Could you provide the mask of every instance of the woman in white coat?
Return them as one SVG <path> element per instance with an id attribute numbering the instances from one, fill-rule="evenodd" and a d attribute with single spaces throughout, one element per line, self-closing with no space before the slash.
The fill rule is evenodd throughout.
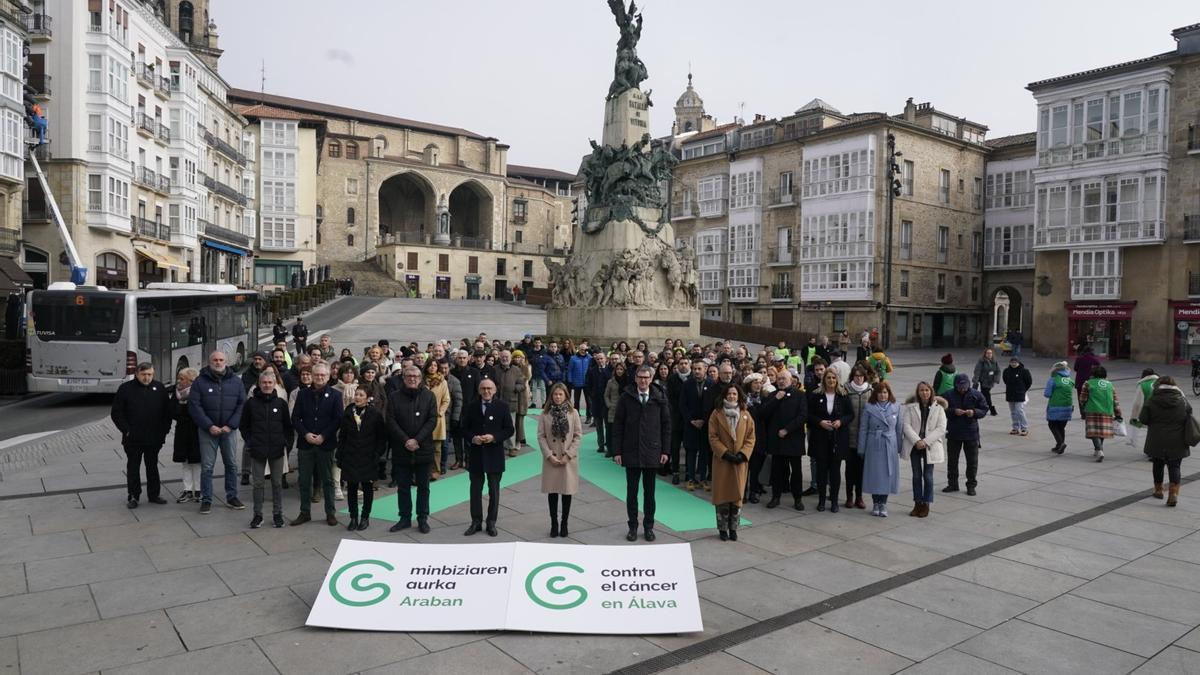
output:
<path id="1" fill-rule="evenodd" d="M 923 518 L 928 516 L 934 496 L 934 465 L 946 462 L 944 445 L 947 421 L 945 410 L 948 402 L 934 395 L 932 387 L 924 381 L 917 385 L 915 394 L 906 401 L 902 416 L 903 439 L 900 452 L 909 456 L 912 466 L 914 506 L 910 516 Z"/>

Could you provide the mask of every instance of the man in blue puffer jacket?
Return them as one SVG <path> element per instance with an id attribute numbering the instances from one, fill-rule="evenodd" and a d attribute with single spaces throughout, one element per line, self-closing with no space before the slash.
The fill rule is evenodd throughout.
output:
<path id="1" fill-rule="evenodd" d="M 559 353 L 559 346 L 557 342 L 551 342 L 548 347 L 548 351 L 541 357 L 541 369 L 542 379 L 548 391 L 551 385 L 555 383 L 564 381 L 565 365 L 562 354 Z"/>
<path id="2" fill-rule="evenodd" d="M 225 354 L 217 350 L 210 354 L 208 366 L 202 369 L 191 389 L 188 404 L 188 411 L 197 428 L 201 453 L 201 514 L 211 514 L 212 495 L 212 475 L 219 450 L 225 471 L 224 480 L 227 507 L 240 511 L 246 507 L 238 498 L 238 468 L 235 455 L 236 439 L 234 432 L 239 426 L 246 394 L 240 377 L 228 366 Z"/>
<path id="3" fill-rule="evenodd" d="M 592 357 L 588 350 L 588 345 L 585 341 L 580 343 L 576 354 L 571 356 L 567 364 L 567 382 L 573 392 L 574 406 L 577 411 L 582 411 L 581 400 L 585 403 L 589 402 L 585 396 L 585 386 L 588 372 L 592 363 Z M 591 418 L 591 413 L 588 409 L 586 417 Z"/>

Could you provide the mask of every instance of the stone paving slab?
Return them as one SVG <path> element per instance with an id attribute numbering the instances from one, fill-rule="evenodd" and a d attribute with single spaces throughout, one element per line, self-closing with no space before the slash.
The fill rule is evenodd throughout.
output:
<path id="1" fill-rule="evenodd" d="M 1072 594 L 1067 594 L 1038 607 L 1021 616 L 1021 620 L 1148 658 L 1152 657 L 1188 631 L 1190 627 L 1143 614 L 1089 600 Z"/>
<path id="2" fill-rule="evenodd" d="M 82 532 L 77 531 L 24 537 L 6 538 L 0 552 L 0 564 L 37 561 L 86 553 L 90 550 Z"/>
<path id="3" fill-rule="evenodd" d="M 1200 662 L 1197 658 L 1197 654 L 1184 649 L 1172 646 L 1164 650 L 1142 666 L 1134 671 L 1134 675 L 1200 675 Z"/>
<path id="4" fill-rule="evenodd" d="M 181 639 L 189 651 L 302 627 L 310 609 L 288 587 L 264 591 L 175 607 L 167 612 Z"/>
<path id="5" fill-rule="evenodd" d="M 686 664 L 668 669 L 661 672 L 670 675 L 759 675 L 770 672 L 754 666 L 725 652 L 717 652 Z"/>
<path id="6" fill-rule="evenodd" d="M 98 621 L 22 635 L 18 639 L 21 661 L 21 670 L 24 675 L 73 675 L 137 663 L 184 652 L 184 648 L 164 612 L 157 611 L 148 613 Z"/>
<path id="7" fill-rule="evenodd" d="M 210 567 L 199 567 L 101 582 L 91 584 L 92 593 L 102 616 L 108 618 L 185 605 L 231 595 L 230 590 Z"/>
<path id="8" fill-rule="evenodd" d="M 175 517 L 149 522 L 136 522 L 113 526 L 95 527 L 84 530 L 92 551 L 100 551 L 130 548 L 163 543 L 181 542 L 194 539 L 198 536 L 181 518 Z"/>
<path id="9" fill-rule="evenodd" d="M 323 579 L 329 567 L 329 560 L 312 549 L 291 551 L 270 556 L 268 564 L 263 564 L 256 560 L 236 560 L 212 565 L 212 568 L 235 594 L 243 594 L 263 590 L 282 587 L 304 582 Z"/>
<path id="10" fill-rule="evenodd" d="M 1096 578 L 1124 564 L 1126 560 L 1111 556 L 1079 550 L 1041 540 L 1031 540 L 997 552 L 993 555 L 1011 560 L 1045 568 L 1065 574 L 1091 579 Z"/>
<path id="11" fill-rule="evenodd" d="M 738 613 L 760 620 L 780 615 L 795 608 L 817 603 L 830 598 L 830 594 L 792 582 L 777 576 L 755 569 L 747 569 L 728 575 L 714 578 L 697 585 L 701 597 Z"/>
<path id="12" fill-rule="evenodd" d="M 1039 605 L 1036 601 L 985 587 L 942 574 L 937 574 L 888 592 L 883 596 L 983 629 L 991 628 Z"/>
<path id="13" fill-rule="evenodd" d="M 965 581 L 1040 602 L 1046 602 L 1087 582 L 1087 579 L 1063 574 L 1035 566 L 992 555 L 983 557 L 948 570 L 944 574 Z"/>
<path id="14" fill-rule="evenodd" d="M 837 610 L 813 619 L 814 623 L 915 661 L 920 661 L 982 632 L 979 628 L 884 597 L 875 597 L 852 606 Z"/>
<path id="15" fill-rule="evenodd" d="M 954 649 L 948 649 L 926 660 L 916 664 L 900 672 L 904 675 L 938 675 L 955 674 L 986 675 L 1018 675 L 1018 671 L 1001 666 Z"/>
<path id="16" fill-rule="evenodd" d="M 0 599 L 0 637 L 5 637 L 88 622 L 100 618 L 97 607 L 87 586 L 75 587 L 15 595 Z"/>
<path id="17" fill-rule="evenodd" d="M 769 672 L 778 673 L 820 673 L 824 675 L 886 675 L 902 670 L 913 662 L 898 655 L 811 622 L 804 622 L 750 641 L 728 650 L 731 655 Z"/>
<path id="18" fill-rule="evenodd" d="M 10 564 L 0 565 L 0 598 L 25 593 L 29 590 L 27 584 L 24 563 L 12 563 Z"/>
<path id="19" fill-rule="evenodd" d="M 30 591 L 36 591 L 75 586 L 125 578 L 132 576 L 152 574 L 157 570 L 141 548 L 92 553 L 40 561 L 27 564 L 26 574 Z"/>
<path id="20" fill-rule="evenodd" d="M 1015 619 L 969 640 L 958 646 L 959 650 L 994 663 L 1031 675 L 1089 675 L 1124 674 L 1141 665 L 1144 659 L 1134 655 Z"/>
<path id="21" fill-rule="evenodd" d="M 1129 609 L 1191 626 L 1200 625 L 1200 594 L 1120 574 L 1107 574 L 1072 591 L 1075 595 L 1118 607 Z"/>
<path id="22" fill-rule="evenodd" d="M 331 631 L 320 629 L 298 628 L 292 630 L 256 638 L 255 641 L 279 672 L 285 675 L 312 673 L 316 663 L 322 673 L 333 674 L 357 672 L 393 663 L 427 653 L 415 640 L 405 634 L 361 631 Z"/>
<path id="23" fill-rule="evenodd" d="M 598 672 L 606 672 L 641 661 L 665 652 L 661 648 L 638 636 L 570 635 L 505 633 L 490 640 L 491 643 L 529 669 L 539 673 L 578 673 L 581 664 L 587 664 L 589 668 Z"/>
<path id="24" fill-rule="evenodd" d="M 106 670 L 104 675 L 161 675 L 165 673 L 172 675 L 212 675 L 222 673 L 236 673 L 240 675 L 276 675 L 278 671 L 258 646 L 250 639 L 238 642 L 161 658 L 129 666 Z"/>
<path id="25" fill-rule="evenodd" d="M 477 641 L 456 647 L 416 657 L 403 661 L 364 671 L 363 675 L 407 675 L 413 673 L 488 673 L 488 675 L 524 675 L 534 672 L 524 667 L 517 661 L 487 641 Z"/>
<path id="26" fill-rule="evenodd" d="M 233 534 L 212 536 L 177 542 L 172 542 L 143 546 L 145 553 L 157 571 L 162 572 L 223 562 L 265 556 L 266 552 L 243 531 Z"/>

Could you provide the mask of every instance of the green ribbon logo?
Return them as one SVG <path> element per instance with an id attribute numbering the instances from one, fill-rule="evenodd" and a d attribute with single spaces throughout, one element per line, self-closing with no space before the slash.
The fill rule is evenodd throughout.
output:
<path id="1" fill-rule="evenodd" d="M 555 610 L 565 610 L 574 608 L 584 603 L 588 596 L 586 589 L 579 585 L 559 586 L 562 582 L 566 581 L 565 577 L 560 575 L 552 576 L 545 580 L 544 591 L 552 595 L 559 596 L 575 593 L 575 599 L 562 604 L 551 603 L 539 596 L 538 591 L 535 591 L 535 577 L 545 570 L 553 568 L 566 568 L 580 574 L 584 573 L 584 569 L 574 564 L 563 562 L 549 562 L 534 568 L 527 576 L 525 582 L 525 589 L 528 596 L 533 602 L 545 608 Z"/>
<path id="2" fill-rule="evenodd" d="M 381 602 L 391 594 L 391 588 L 384 582 L 368 583 L 362 583 L 375 578 L 371 572 L 364 572 L 350 579 L 350 589 L 360 592 L 380 591 L 375 596 L 365 600 L 354 600 L 347 598 L 340 593 L 337 587 L 340 579 L 343 574 L 352 568 L 365 565 L 379 566 L 388 571 L 394 571 L 394 567 L 385 561 L 377 560 L 359 560 L 348 563 L 340 568 L 330 577 L 329 586 L 330 595 L 340 603 L 352 607 L 367 607 Z"/>

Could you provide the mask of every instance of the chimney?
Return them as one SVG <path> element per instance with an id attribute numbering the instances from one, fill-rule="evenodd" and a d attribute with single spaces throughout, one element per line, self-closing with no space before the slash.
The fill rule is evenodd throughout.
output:
<path id="1" fill-rule="evenodd" d="M 754 119 L 754 123 L 757 123 L 762 122 L 766 120 L 766 116 L 762 114 L 755 114 Z"/>
<path id="2" fill-rule="evenodd" d="M 1176 54 L 1181 55 L 1200 54 L 1200 23 L 1183 27 L 1172 31 L 1172 35 L 1177 43 Z"/>
<path id="3" fill-rule="evenodd" d="M 916 107 L 913 102 L 913 98 L 909 97 L 906 101 L 903 116 L 904 120 L 910 122 L 915 122 L 916 112 Z"/>

